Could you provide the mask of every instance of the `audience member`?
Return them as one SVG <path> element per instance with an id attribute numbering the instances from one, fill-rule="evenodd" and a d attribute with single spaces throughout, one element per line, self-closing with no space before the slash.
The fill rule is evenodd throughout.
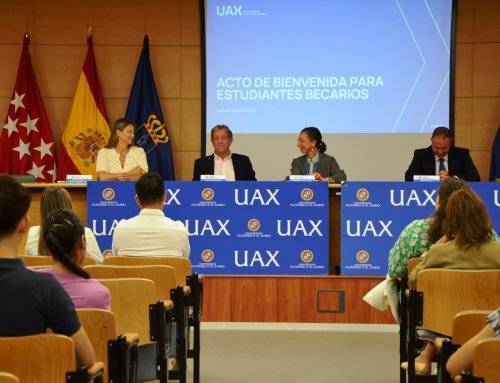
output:
<path id="1" fill-rule="evenodd" d="M 84 228 L 79 219 L 71 210 L 55 210 L 46 217 L 41 234 L 47 247 L 55 262 L 52 268 L 38 270 L 40 271 L 51 273 L 59 282 L 71 298 L 76 308 L 96 308 L 110 310 L 111 306 L 110 301 L 110 291 L 96 280 L 90 278 L 87 272 L 80 267 L 84 259 L 86 251 L 86 241 L 84 233 Z"/>
<path id="2" fill-rule="evenodd" d="M 300 151 L 303 155 L 292 160 L 290 174 L 293 175 L 314 175 L 316 180 L 325 180 L 331 182 L 339 183 L 347 179 L 345 172 L 339 166 L 335 158 L 325 153 L 326 149 L 326 145 L 322 140 L 322 135 L 318 128 L 314 127 L 305 127 L 298 136 L 297 145 Z"/>
<path id="3" fill-rule="evenodd" d="M 409 277 L 409 286 L 415 287 L 417 275 L 419 271 L 430 268 L 471 269 L 500 269 L 500 242 L 495 241 L 493 237 L 492 224 L 483 202 L 477 194 L 469 189 L 461 189 L 452 193 L 446 206 L 443 237 L 436 242 L 425 255 L 421 263 L 416 266 Z M 415 368 L 418 373 L 425 374 L 430 374 L 431 362 L 435 353 L 435 347 L 428 343 L 423 351 L 415 360 Z"/>
<path id="4" fill-rule="evenodd" d="M 25 250 L 25 255 L 48 255 L 47 248 L 43 240 L 40 240 L 42 231 L 44 230 L 44 224 L 45 218 L 53 211 L 63 209 L 73 210 L 71 198 L 66 189 L 59 187 L 47 187 L 41 195 L 40 204 L 40 226 L 32 226 L 29 230 Z M 96 239 L 93 233 L 89 228 L 85 227 L 85 238 L 87 246 L 86 251 L 86 255 L 99 263 L 103 263 L 103 257 Z"/>
<path id="5" fill-rule="evenodd" d="M 80 323 L 73 304 L 68 295 L 52 275 L 35 272 L 26 268 L 24 264 L 17 256 L 17 248 L 24 234 L 29 230 L 29 219 L 27 215 L 31 200 L 30 192 L 11 177 L 4 175 L 0 175 L 0 210 L 3 216 L 0 225 L 0 336 L 22 336 L 46 333 L 48 327 L 55 333 L 71 337 L 74 343 L 77 356 L 82 363 L 90 367 L 95 361 L 95 354 L 92 346 L 85 332 Z"/>
<path id="6" fill-rule="evenodd" d="M 199 158 L 195 160 L 193 174 L 193 181 L 199 181 L 202 175 L 224 175 L 228 181 L 255 181 L 256 179 L 252 164 L 248 156 L 230 152 L 230 147 L 233 141 L 233 134 L 227 125 L 216 125 L 211 130 L 211 141 L 215 151 L 212 155 Z"/>
<path id="7" fill-rule="evenodd" d="M 115 121 L 111 131 L 111 135 L 106 145 L 98 151 L 96 163 L 96 171 L 98 180 L 116 180 L 120 181 L 137 180 L 140 176 L 148 171 L 148 166 L 146 154 L 143 148 L 134 146 L 134 134 L 135 128 L 132 122 L 122 118 Z"/>
<path id="8" fill-rule="evenodd" d="M 449 359 L 446 366 L 451 377 L 458 375 L 463 371 L 471 368 L 473 363 L 474 349 L 479 341 L 489 337 L 500 337 L 500 307 L 498 309 L 492 312 L 487 318 L 488 324 L 476 335 L 461 346 Z"/>
<path id="9" fill-rule="evenodd" d="M 438 127 L 433 132 L 431 138 L 431 146 L 424 148 L 415 150 L 412 161 L 405 173 L 405 181 L 413 181 L 414 175 L 439 175 L 441 181 L 451 176 L 456 176 L 469 182 L 476 181 L 480 181 L 479 174 L 470 156 L 468 149 L 453 146 L 453 134 L 451 130 L 445 127 Z"/>
<path id="10" fill-rule="evenodd" d="M 135 185 L 136 194 L 135 199 L 140 209 L 140 213 L 131 219 L 119 221 L 113 233 L 112 255 L 137 256 L 176 256 L 189 257 L 190 248 L 187 230 L 182 221 L 175 221 L 165 216 L 163 211 L 166 200 L 166 194 L 163 181 L 159 174 L 153 172 L 142 175 Z"/>

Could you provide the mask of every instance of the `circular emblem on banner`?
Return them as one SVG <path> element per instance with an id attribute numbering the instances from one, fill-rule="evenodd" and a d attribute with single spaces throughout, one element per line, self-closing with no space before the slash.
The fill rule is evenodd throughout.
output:
<path id="1" fill-rule="evenodd" d="M 314 255 L 312 251 L 307 249 L 305 250 L 303 250 L 300 255 L 301 260 L 305 263 L 309 263 L 313 261 L 314 257 Z"/>
<path id="2" fill-rule="evenodd" d="M 112 256 L 112 252 L 111 249 L 107 249 L 103 251 L 102 254 L 104 258 L 108 258 Z"/>
<path id="3" fill-rule="evenodd" d="M 206 201 L 210 201 L 214 198 L 215 194 L 214 190 L 211 188 L 204 188 L 201 193 L 202 198 Z"/>
<path id="4" fill-rule="evenodd" d="M 356 197 L 360 202 L 364 202 L 368 200 L 370 195 L 369 191 L 365 188 L 361 188 L 356 191 Z"/>
<path id="5" fill-rule="evenodd" d="M 356 259 L 358 263 L 363 263 L 363 264 L 368 262 L 370 257 L 369 253 L 365 250 L 361 250 L 356 253 Z"/>
<path id="6" fill-rule="evenodd" d="M 259 219 L 253 218 L 248 221 L 247 226 L 250 231 L 255 232 L 259 230 L 261 226 Z"/>
<path id="7" fill-rule="evenodd" d="M 209 249 L 206 249 L 202 251 L 201 256 L 202 260 L 207 263 L 214 261 L 215 255 L 213 251 Z"/>
<path id="8" fill-rule="evenodd" d="M 314 192 L 313 191 L 311 188 L 305 188 L 301 190 L 301 196 L 302 200 L 306 201 L 310 201 L 312 200 L 314 196 Z"/>
<path id="9" fill-rule="evenodd" d="M 109 201 L 113 200 L 115 197 L 115 193 L 114 189 L 110 188 L 104 188 L 102 192 L 102 196 L 104 200 Z"/>

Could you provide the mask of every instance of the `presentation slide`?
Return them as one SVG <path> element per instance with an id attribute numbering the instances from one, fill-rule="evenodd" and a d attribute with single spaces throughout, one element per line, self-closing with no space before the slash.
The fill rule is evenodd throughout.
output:
<path id="1" fill-rule="evenodd" d="M 375 133 L 430 132 L 435 126 L 448 125 L 449 109 L 450 37 L 451 1 L 388 0 L 266 1 L 240 1 L 236 4 L 207 0 L 207 125 L 212 126 L 222 121 L 228 122 L 235 133 L 285 133 L 305 124 L 317 125 L 324 133 Z"/>
<path id="2" fill-rule="evenodd" d="M 236 135 L 266 135 L 297 134 L 305 126 L 316 126 L 325 134 L 351 135 L 424 134 L 428 143 L 429 134 L 436 126 L 449 126 L 450 74 L 450 51 L 452 8 L 452 0 L 316 0 L 272 1 L 246 0 L 233 2 L 205 0 L 206 52 L 206 133 L 216 124 L 227 124 Z M 412 157 L 409 153 L 402 161 L 406 165 Z M 211 153 L 211 145 L 207 140 L 207 153 Z M 286 152 L 287 156 L 301 154 L 296 152 Z M 286 173 L 289 169 L 280 169 L 280 174 Z"/>

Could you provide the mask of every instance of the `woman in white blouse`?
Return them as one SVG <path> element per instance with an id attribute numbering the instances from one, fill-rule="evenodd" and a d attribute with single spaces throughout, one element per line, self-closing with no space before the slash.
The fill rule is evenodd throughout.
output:
<path id="1" fill-rule="evenodd" d="M 25 255 L 50 255 L 43 240 L 40 240 L 40 236 L 42 232 L 45 219 L 52 211 L 64 209 L 73 210 L 71 199 L 67 190 L 61 187 L 47 187 L 41 195 L 40 204 L 40 226 L 31 226 L 29 230 L 25 251 Z M 85 255 L 93 259 L 98 263 L 103 263 L 103 258 L 99 246 L 93 233 L 89 228 L 85 227 L 86 254 Z"/>
<path id="2" fill-rule="evenodd" d="M 117 180 L 122 181 L 133 180 L 137 180 L 140 176 L 148 171 L 148 166 L 145 151 L 141 148 L 134 146 L 134 125 L 125 119 L 119 119 L 114 123 L 108 143 L 98 152 L 96 164 L 96 171 L 98 180 Z"/>

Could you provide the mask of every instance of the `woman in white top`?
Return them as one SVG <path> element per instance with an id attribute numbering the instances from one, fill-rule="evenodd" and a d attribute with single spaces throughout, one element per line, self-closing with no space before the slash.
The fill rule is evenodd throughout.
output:
<path id="1" fill-rule="evenodd" d="M 140 176 L 148 171 L 148 166 L 145 151 L 141 148 L 134 146 L 134 125 L 125 119 L 118 119 L 114 124 L 112 128 L 111 135 L 108 142 L 98 153 L 96 163 L 96 171 L 98 180 L 117 180 L 122 181 L 133 180 L 137 180 Z"/>
<path id="2" fill-rule="evenodd" d="M 56 210 L 66 209 L 73 210 L 71 199 L 67 190 L 61 187 L 49 187 L 43 191 L 40 201 L 40 218 L 41 226 L 31 226 L 28 233 L 28 237 L 25 250 L 25 255 L 49 255 L 48 250 L 43 240 L 40 240 L 40 236 L 45 220 L 49 213 Z M 85 227 L 86 255 L 99 263 L 103 263 L 103 258 L 99 246 L 93 233 L 89 228 Z"/>

